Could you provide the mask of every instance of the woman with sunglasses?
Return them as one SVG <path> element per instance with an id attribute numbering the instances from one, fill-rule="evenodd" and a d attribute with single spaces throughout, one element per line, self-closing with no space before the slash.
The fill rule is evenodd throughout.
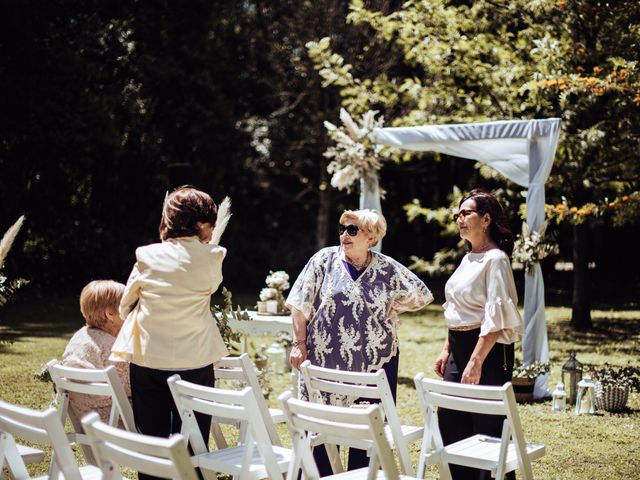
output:
<path id="1" fill-rule="evenodd" d="M 492 194 L 481 190 L 473 190 L 459 202 L 459 212 L 453 216 L 462 238 L 470 249 L 447 282 L 445 289 L 444 315 L 448 328 L 448 335 L 442 351 L 435 362 L 435 373 L 445 380 L 464 384 L 501 385 L 511 380 L 514 360 L 514 343 L 523 334 L 523 323 L 517 308 L 517 295 L 509 257 L 513 245 L 512 234 L 508 226 L 502 206 Z M 504 417 L 465 413 L 438 408 L 438 421 L 443 441 L 447 445 L 477 433 L 500 437 Z M 450 469 L 454 479 L 491 479 L 489 471 L 451 465 Z M 516 478 L 512 471 L 506 478 Z"/>
<path id="2" fill-rule="evenodd" d="M 374 210 L 347 210 L 339 218 L 340 245 L 322 249 L 311 258 L 295 282 L 286 302 L 292 312 L 294 340 L 290 360 L 293 367 L 298 368 L 307 358 L 316 366 L 358 372 L 372 372 L 384 368 L 395 400 L 399 356 L 397 330 L 399 313 L 421 309 L 434 299 L 424 283 L 405 267 L 390 257 L 370 250 L 385 236 L 387 225 L 382 213 Z M 333 473 L 324 447 L 315 447 L 314 453 L 321 477 Z M 365 450 L 350 449 L 348 466 L 350 470 L 368 466 L 368 461 Z M 326 403 L 345 406 L 355 403 L 359 400 L 332 395 L 325 398 Z M 302 383 L 301 395 L 307 397 Z"/>

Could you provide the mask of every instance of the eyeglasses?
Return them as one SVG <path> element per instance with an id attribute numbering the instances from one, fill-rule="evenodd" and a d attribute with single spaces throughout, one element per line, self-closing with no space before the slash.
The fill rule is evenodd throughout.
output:
<path id="1" fill-rule="evenodd" d="M 456 223 L 459 217 L 460 218 L 464 219 L 469 215 L 472 213 L 476 212 L 477 214 L 477 210 L 467 209 L 462 209 L 457 213 L 453 215 L 453 219 Z"/>
<path id="2" fill-rule="evenodd" d="M 353 237 L 357 236 L 358 232 L 359 232 L 359 228 L 357 225 L 353 224 L 347 225 L 339 224 L 338 230 L 340 236 L 344 234 L 346 230 L 346 232 L 349 236 Z"/>

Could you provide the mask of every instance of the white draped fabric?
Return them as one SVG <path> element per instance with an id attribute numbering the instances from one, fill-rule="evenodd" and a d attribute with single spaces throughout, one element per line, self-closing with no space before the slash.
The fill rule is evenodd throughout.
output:
<path id="1" fill-rule="evenodd" d="M 360 192 L 359 209 L 374 209 L 382 212 L 381 203 L 381 194 L 379 184 L 379 179 L 377 173 L 370 173 L 365 177 L 360 179 Z M 378 244 L 370 249 L 377 252 L 381 252 L 382 240 Z"/>
<path id="2" fill-rule="evenodd" d="M 560 118 L 536 120 L 514 120 L 448 125 L 433 125 L 413 127 L 378 128 L 373 131 L 372 140 L 376 143 L 416 151 L 431 151 L 478 161 L 494 168 L 507 178 L 519 185 L 528 188 L 527 201 L 527 223 L 532 232 L 540 229 L 544 220 L 545 191 L 544 186 L 551 170 L 559 136 Z M 549 358 L 547 332 L 544 311 L 544 284 L 540 265 L 536 264 L 532 272 L 525 275 L 525 293 L 524 297 L 525 331 L 523 342 L 523 363 L 529 364 L 535 361 L 547 362 Z M 361 208 L 380 208 L 380 200 L 370 182 L 362 181 Z M 548 396 L 548 376 L 539 376 L 533 393 L 536 398 Z"/>

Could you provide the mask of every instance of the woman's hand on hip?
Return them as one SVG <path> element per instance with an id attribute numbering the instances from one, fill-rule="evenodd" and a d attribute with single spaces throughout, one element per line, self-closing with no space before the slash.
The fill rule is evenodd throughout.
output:
<path id="1" fill-rule="evenodd" d="M 292 367 L 298 370 L 300 369 L 300 365 L 307 359 L 307 349 L 306 344 L 302 343 L 296 345 L 292 347 L 289 359 L 290 363 Z"/>
<path id="2" fill-rule="evenodd" d="M 437 358 L 434 364 L 434 370 L 437 375 L 442 378 L 444 374 L 449 355 L 449 351 L 443 349 Z"/>

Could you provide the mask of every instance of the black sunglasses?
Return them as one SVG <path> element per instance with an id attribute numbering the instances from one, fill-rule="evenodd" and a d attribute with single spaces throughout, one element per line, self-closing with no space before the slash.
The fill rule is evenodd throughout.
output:
<path id="1" fill-rule="evenodd" d="M 462 209 L 457 213 L 453 215 L 453 219 L 456 223 L 459 217 L 460 218 L 464 219 L 469 215 L 474 212 L 477 213 L 477 210 L 467 209 Z"/>
<path id="2" fill-rule="evenodd" d="M 339 235 L 343 235 L 346 231 L 348 235 L 352 237 L 357 236 L 357 235 L 359 231 L 359 227 L 358 226 L 353 224 L 347 225 L 339 224 L 338 231 L 339 231 Z"/>

